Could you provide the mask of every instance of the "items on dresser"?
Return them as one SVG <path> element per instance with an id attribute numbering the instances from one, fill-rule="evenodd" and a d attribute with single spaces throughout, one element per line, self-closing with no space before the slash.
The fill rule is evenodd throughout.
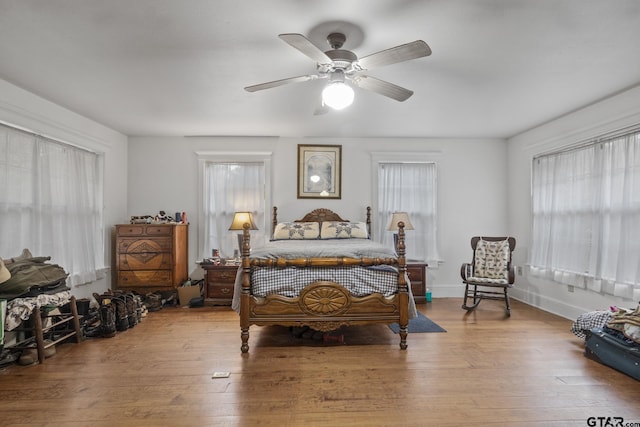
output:
<path id="1" fill-rule="evenodd" d="M 156 224 L 173 223 L 177 223 L 188 224 L 186 212 L 176 212 L 174 217 L 167 215 L 165 211 L 161 210 L 159 213 L 154 216 L 150 215 L 138 215 L 130 217 L 130 224 Z"/>
<path id="2" fill-rule="evenodd" d="M 124 224 L 116 225 L 115 236 L 116 262 L 115 287 L 119 289 L 134 290 L 143 295 L 157 290 L 173 290 L 188 278 L 188 224 L 177 224 Z"/>

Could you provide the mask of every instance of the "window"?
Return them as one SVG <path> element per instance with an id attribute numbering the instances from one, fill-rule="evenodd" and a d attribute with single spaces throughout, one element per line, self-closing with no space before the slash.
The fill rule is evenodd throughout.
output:
<path id="1" fill-rule="evenodd" d="M 609 138 L 571 149 L 534 158 L 532 168 L 532 201 L 533 215 L 532 244 L 530 260 L 532 274 L 549 278 L 558 282 L 590 289 L 625 298 L 640 300 L 640 201 L 640 131 L 628 134 Z"/>
<path id="2" fill-rule="evenodd" d="M 51 261 L 61 265 L 69 274 L 68 284 L 75 285 L 96 280 L 96 270 L 104 267 L 104 249 L 102 215 L 103 161 L 102 156 L 76 147 L 6 126 L 0 124 L 0 237 L 0 254 L 5 257 L 17 255 L 26 247 L 36 256 L 51 256 Z"/>
<path id="3" fill-rule="evenodd" d="M 271 222 L 265 219 L 266 206 L 270 203 L 268 195 L 270 168 L 270 153 L 256 154 L 233 153 L 204 155 L 200 153 L 200 157 L 203 188 L 202 213 L 202 219 L 200 225 L 204 238 L 200 245 L 202 253 L 202 258 L 211 256 L 213 249 L 219 249 L 222 257 L 233 257 L 234 249 L 238 249 L 237 232 L 228 230 L 236 211 L 250 211 L 259 230 L 251 232 L 252 237 L 251 246 L 256 247 L 261 245 L 269 234 L 266 224 Z"/>
<path id="4" fill-rule="evenodd" d="M 436 200 L 436 164 L 432 162 L 388 162 L 380 161 L 378 165 L 378 171 L 377 218 L 374 238 L 386 245 L 393 245 L 393 234 L 387 230 L 392 213 L 398 211 L 407 212 L 414 228 L 405 232 L 408 259 L 425 260 L 433 266 L 437 265 L 438 256 L 436 231 L 437 227 Z"/>

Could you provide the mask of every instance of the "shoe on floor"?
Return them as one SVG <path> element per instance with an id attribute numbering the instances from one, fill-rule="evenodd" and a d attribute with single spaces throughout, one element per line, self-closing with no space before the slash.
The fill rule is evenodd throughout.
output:
<path id="1" fill-rule="evenodd" d="M 13 363 L 19 358 L 18 353 L 7 350 L 3 350 L 0 354 L 0 367 Z"/>
<path id="2" fill-rule="evenodd" d="M 291 326 L 291 331 L 292 335 L 296 338 L 302 338 L 303 333 L 310 329 L 309 328 L 308 326 L 293 326 L 292 328 Z"/>
<path id="3" fill-rule="evenodd" d="M 51 345 L 51 346 L 44 349 L 44 354 L 45 358 L 49 358 L 56 354 L 56 350 L 55 345 Z M 52 343 L 48 340 L 45 340 L 44 345 L 45 343 L 45 346 L 50 344 Z"/>
<path id="4" fill-rule="evenodd" d="M 37 362 L 38 362 L 37 348 L 28 348 L 23 351 L 18 360 L 18 364 L 24 366 L 33 364 Z"/>

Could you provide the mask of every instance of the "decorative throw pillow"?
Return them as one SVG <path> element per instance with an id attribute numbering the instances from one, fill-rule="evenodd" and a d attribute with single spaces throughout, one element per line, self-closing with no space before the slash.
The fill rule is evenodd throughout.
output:
<path id="1" fill-rule="evenodd" d="M 313 239 L 318 239 L 320 232 L 320 224 L 317 222 L 286 222 L 277 224 L 274 233 L 273 240 L 290 240 Z"/>
<path id="2" fill-rule="evenodd" d="M 510 252 L 508 240 L 500 241 L 486 241 L 481 239 L 478 243 L 475 252 L 474 277 L 494 279 L 508 279 L 508 265 Z"/>
<path id="3" fill-rule="evenodd" d="M 368 239 L 368 236 L 366 222 L 346 222 L 330 221 L 328 222 L 323 222 L 320 237 L 322 239 L 333 239 L 356 238 Z"/>

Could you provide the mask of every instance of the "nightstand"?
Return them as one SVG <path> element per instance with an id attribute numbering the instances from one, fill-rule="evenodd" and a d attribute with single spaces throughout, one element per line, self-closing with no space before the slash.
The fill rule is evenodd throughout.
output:
<path id="1" fill-rule="evenodd" d="M 427 264 L 423 262 L 417 262 L 407 261 L 407 274 L 411 283 L 411 290 L 416 303 L 426 303 L 426 288 L 427 284 L 426 275 L 426 270 Z"/>
<path id="2" fill-rule="evenodd" d="M 233 297 L 235 280 L 239 266 L 235 265 L 222 265 L 200 264 L 205 271 L 204 294 L 205 304 L 212 305 L 231 305 Z"/>

